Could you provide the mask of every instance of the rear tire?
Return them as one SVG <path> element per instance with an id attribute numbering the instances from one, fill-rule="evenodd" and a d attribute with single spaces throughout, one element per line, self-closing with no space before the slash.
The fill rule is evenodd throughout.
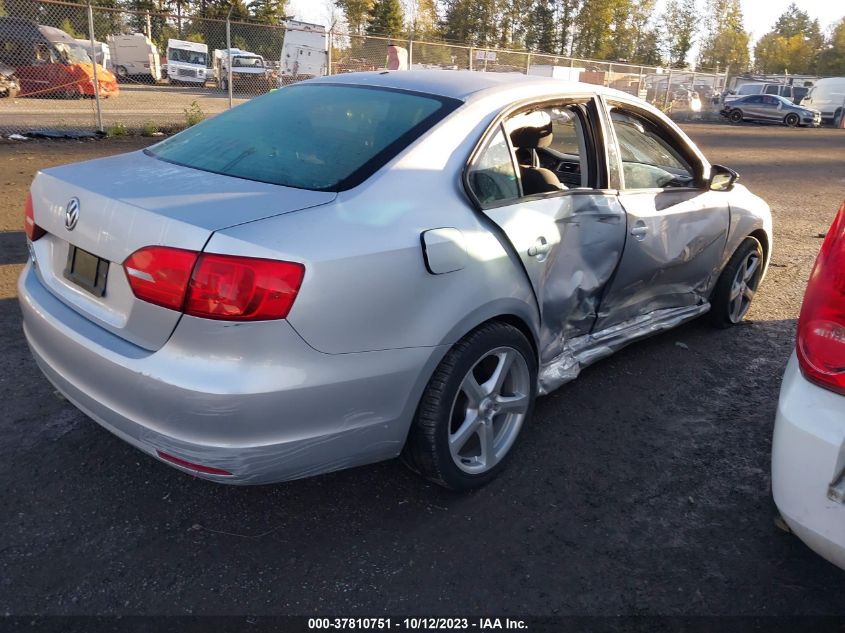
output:
<path id="1" fill-rule="evenodd" d="M 128 78 L 128 73 L 127 69 L 123 66 L 115 66 L 115 74 L 118 80 L 118 81 L 125 82 Z"/>
<path id="2" fill-rule="evenodd" d="M 785 116 L 784 120 L 784 124 L 789 127 L 796 127 L 800 124 L 800 119 L 798 115 L 794 113 L 790 113 Z"/>
<path id="3" fill-rule="evenodd" d="M 711 295 L 710 321 L 717 327 L 727 328 L 742 322 L 749 309 L 762 277 L 764 258 L 762 247 L 758 240 L 750 236 L 745 238 L 736 250 L 723 270 Z"/>
<path id="4" fill-rule="evenodd" d="M 491 322 L 468 334 L 449 351 L 435 371 L 421 399 L 402 454 L 403 461 L 413 470 L 435 483 L 453 490 L 468 490 L 485 485 L 503 470 L 523 425 L 530 419 L 536 394 L 537 372 L 536 356 L 530 343 L 518 329 L 500 322 Z"/>
<path id="5" fill-rule="evenodd" d="M 729 120 L 733 123 L 742 123 L 743 119 L 743 115 L 742 111 L 738 109 L 735 109 L 730 112 L 729 116 Z"/>

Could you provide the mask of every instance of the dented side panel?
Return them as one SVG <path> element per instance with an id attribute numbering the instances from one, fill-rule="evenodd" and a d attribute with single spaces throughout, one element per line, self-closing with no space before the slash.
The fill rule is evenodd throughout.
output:
<path id="1" fill-rule="evenodd" d="M 655 311 L 701 305 L 706 302 L 720 271 L 730 221 L 727 195 L 723 193 L 688 189 L 621 192 L 619 197 L 627 215 L 627 232 L 624 252 L 618 269 L 604 297 L 595 326 L 597 332 Z"/>
<path id="2" fill-rule="evenodd" d="M 519 256 L 534 289 L 541 316 L 539 339 L 541 364 L 557 357 L 568 339 L 589 333 L 595 321 L 602 291 L 610 278 L 621 256 L 625 235 L 625 213 L 614 193 L 590 192 L 526 201 L 484 212 L 502 228 Z"/>

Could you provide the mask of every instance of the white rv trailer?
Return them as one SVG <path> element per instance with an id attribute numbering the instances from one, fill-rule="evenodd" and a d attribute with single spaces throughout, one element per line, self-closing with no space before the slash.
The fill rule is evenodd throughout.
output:
<path id="1" fill-rule="evenodd" d="M 107 38 L 110 54 L 111 68 L 119 80 L 152 81 L 160 81 L 162 76 L 159 52 L 155 44 L 142 33 L 123 35 L 114 35 Z"/>
<path id="2" fill-rule="evenodd" d="M 278 82 L 280 86 L 292 80 L 326 75 L 328 71 L 328 54 L 326 28 L 322 25 L 293 20 L 289 20 L 284 23 L 286 27 L 282 49 Z"/>

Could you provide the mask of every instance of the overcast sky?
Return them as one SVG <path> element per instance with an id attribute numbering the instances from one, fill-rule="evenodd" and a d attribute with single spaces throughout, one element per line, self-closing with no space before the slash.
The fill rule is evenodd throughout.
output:
<path id="1" fill-rule="evenodd" d="M 753 41 L 770 30 L 777 19 L 785 10 L 793 0 L 741 0 L 747 29 L 751 31 Z M 824 32 L 839 19 L 845 16 L 845 3 L 841 0 L 796 0 L 796 4 L 814 18 L 818 18 Z M 289 11 L 296 19 L 329 25 L 332 13 L 333 0 L 289 0 Z M 705 0 L 698 0 L 702 5 Z"/>

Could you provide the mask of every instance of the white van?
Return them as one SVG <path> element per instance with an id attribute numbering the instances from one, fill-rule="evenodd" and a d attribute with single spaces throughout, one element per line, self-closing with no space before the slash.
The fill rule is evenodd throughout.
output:
<path id="1" fill-rule="evenodd" d="M 169 38 L 167 46 L 167 72 L 170 83 L 193 83 L 203 85 L 212 74 L 208 66 L 208 48 L 206 44 Z"/>
<path id="2" fill-rule="evenodd" d="M 827 123 L 832 123 L 834 119 L 845 107 L 845 77 L 831 77 L 817 80 L 815 84 L 803 101 L 801 105 L 821 111 L 822 120 Z"/>
<path id="3" fill-rule="evenodd" d="M 235 48 L 229 49 L 218 49 L 213 51 L 213 72 L 215 82 L 218 88 L 224 91 L 228 91 L 229 71 L 229 60 L 231 56 L 232 71 L 231 76 L 233 89 L 266 92 L 272 87 L 269 83 L 269 75 L 263 57 L 254 53 Z"/>
<path id="4" fill-rule="evenodd" d="M 115 35 L 107 38 L 110 54 L 110 61 L 115 75 L 121 80 L 125 81 L 129 79 L 136 81 L 160 81 L 162 76 L 158 49 L 152 41 L 142 33 Z"/>

